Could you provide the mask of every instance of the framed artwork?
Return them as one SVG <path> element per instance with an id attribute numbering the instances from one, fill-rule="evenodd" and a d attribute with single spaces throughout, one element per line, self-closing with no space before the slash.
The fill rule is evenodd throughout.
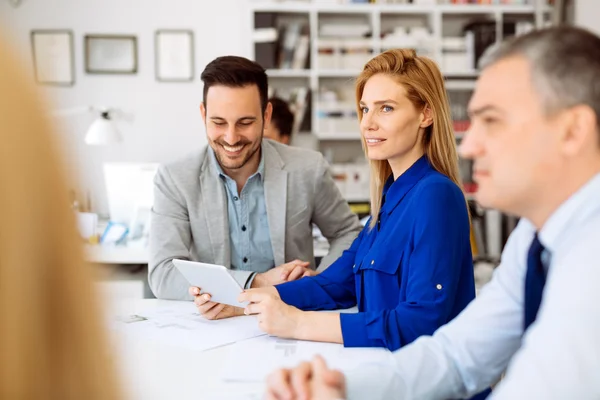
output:
<path id="1" fill-rule="evenodd" d="M 130 35 L 85 35 L 85 69 L 87 73 L 94 74 L 135 74 L 138 70 L 137 37 Z"/>
<path id="2" fill-rule="evenodd" d="M 193 81 L 194 77 L 194 41 L 193 32 L 189 30 L 157 30 L 155 36 L 155 64 L 156 80 L 163 82 L 184 82 Z"/>
<path id="3" fill-rule="evenodd" d="M 36 82 L 42 84 L 64 86 L 72 86 L 75 82 L 75 75 L 73 43 L 73 35 L 71 31 L 67 30 L 31 30 L 31 38 L 32 54 L 34 67 L 34 71 Z"/>

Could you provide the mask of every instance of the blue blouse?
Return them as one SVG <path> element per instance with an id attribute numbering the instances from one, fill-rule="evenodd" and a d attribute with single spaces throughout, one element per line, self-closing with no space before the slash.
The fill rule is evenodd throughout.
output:
<path id="1" fill-rule="evenodd" d="M 368 223 L 353 243 L 330 267 L 318 275 L 282 284 L 276 286 L 282 301 L 303 310 L 327 310 L 349 308 L 358 304 L 359 313 L 341 313 L 340 318 L 344 347 L 385 347 L 393 351 L 424 335 L 431 335 L 439 327 L 457 316 L 475 296 L 475 290 L 470 237 L 470 228 L 466 201 L 459 187 L 444 175 L 434 170 L 424 155 L 394 182 L 393 176 L 385 183 L 383 202 L 377 226 L 370 230 Z"/>

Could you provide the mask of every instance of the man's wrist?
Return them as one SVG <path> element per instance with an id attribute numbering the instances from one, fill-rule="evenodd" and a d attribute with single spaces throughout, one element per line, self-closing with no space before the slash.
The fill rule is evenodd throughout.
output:
<path id="1" fill-rule="evenodd" d="M 265 286 L 264 281 L 264 274 L 262 273 L 256 273 L 251 283 L 250 288 L 259 288 Z"/>
<path id="2" fill-rule="evenodd" d="M 258 274 L 257 272 L 252 272 L 248 277 L 244 286 L 244 289 L 249 289 L 253 287 L 254 280 Z"/>

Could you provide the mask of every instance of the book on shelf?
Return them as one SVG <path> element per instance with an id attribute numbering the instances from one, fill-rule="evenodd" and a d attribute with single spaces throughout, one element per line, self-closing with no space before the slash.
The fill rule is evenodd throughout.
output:
<path id="1" fill-rule="evenodd" d="M 283 21 L 279 19 L 279 14 L 274 12 L 256 12 L 254 15 L 254 25 L 253 38 L 255 53 L 255 60 L 266 69 L 303 69 L 307 68 L 309 63 L 310 43 L 308 22 L 301 18 L 290 21 Z"/>
<path id="2" fill-rule="evenodd" d="M 279 68 L 284 69 L 304 69 L 308 64 L 308 59 L 310 44 L 308 28 L 306 22 L 299 20 L 293 21 L 285 25 L 282 25 L 280 33 L 281 40 L 279 52 Z"/>

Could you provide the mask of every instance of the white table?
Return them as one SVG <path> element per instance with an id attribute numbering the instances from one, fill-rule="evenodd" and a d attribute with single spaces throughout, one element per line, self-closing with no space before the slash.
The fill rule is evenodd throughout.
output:
<path id="1" fill-rule="evenodd" d="M 115 343 L 119 369 L 123 377 L 122 381 L 128 395 L 127 399 L 138 400 L 207 399 L 205 400 L 262 399 L 261 393 L 264 389 L 264 383 L 230 383 L 221 381 L 221 371 L 232 345 L 228 345 L 202 352 L 184 349 L 155 342 L 146 341 L 141 338 L 134 340 L 119 338 Z M 150 308 L 160 307 L 166 301 L 154 299 L 134 300 L 114 301 L 108 314 L 134 314 Z"/>

